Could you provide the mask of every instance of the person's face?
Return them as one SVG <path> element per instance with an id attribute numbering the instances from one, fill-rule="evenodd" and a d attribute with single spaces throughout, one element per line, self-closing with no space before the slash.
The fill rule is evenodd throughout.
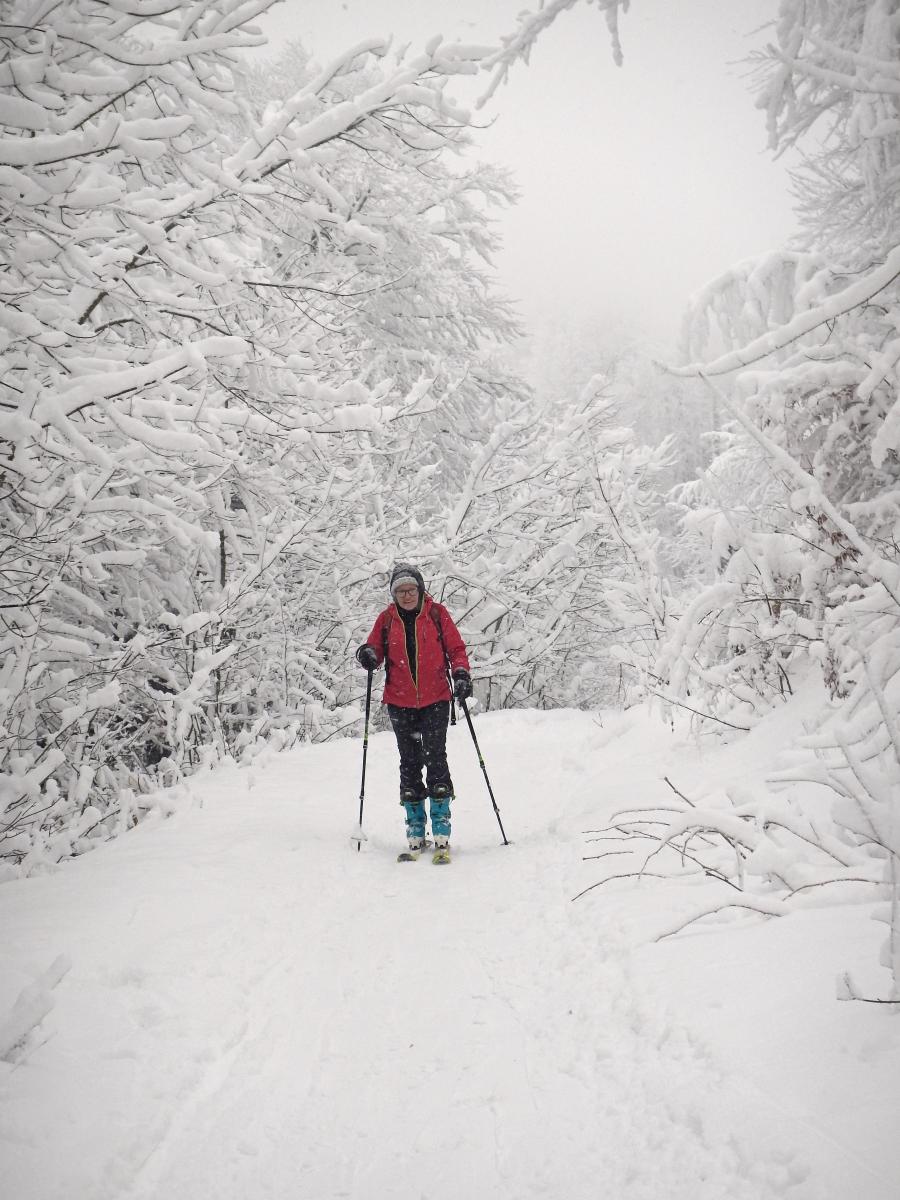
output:
<path id="1" fill-rule="evenodd" d="M 411 584 L 402 584 L 394 593 L 397 602 L 400 607 L 407 611 L 412 611 L 417 607 L 418 601 L 418 586 Z"/>

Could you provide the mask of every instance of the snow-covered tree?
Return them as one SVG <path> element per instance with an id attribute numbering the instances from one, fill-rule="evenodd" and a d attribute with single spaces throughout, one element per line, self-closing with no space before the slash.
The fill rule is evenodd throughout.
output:
<path id="1" fill-rule="evenodd" d="M 631 698 L 638 676 L 645 684 L 650 652 L 668 618 L 665 586 L 660 578 L 656 518 L 661 502 L 654 481 L 667 462 L 668 444 L 654 451 L 638 443 L 633 431 L 619 424 L 619 398 L 609 380 L 596 375 L 573 397 L 550 405 L 539 392 L 496 429 L 469 473 L 467 485 L 449 525 L 444 556 L 457 564 L 465 556 L 465 570 L 456 572 L 449 590 L 480 634 L 474 638 L 478 676 L 489 704 L 592 705 L 612 702 L 622 684 L 621 665 L 629 667 L 626 691 Z M 617 638 L 626 648 L 616 657 L 610 647 Z"/>
<path id="2" fill-rule="evenodd" d="M 716 577 L 688 606 L 660 664 L 673 690 L 689 690 L 702 709 L 746 727 L 756 709 L 791 691 L 791 679 L 811 660 L 819 665 L 832 702 L 821 714 L 822 730 L 807 738 L 806 761 L 782 777 L 814 779 L 841 797 L 832 816 L 844 840 L 884 860 L 891 930 L 885 961 L 899 981 L 900 750 L 895 730 L 900 699 L 900 259 L 896 173 L 900 149 L 897 65 L 900 25 L 892 0 L 783 0 L 776 26 L 777 42 L 760 55 L 760 105 L 767 115 L 773 148 L 801 147 L 805 163 L 794 175 L 803 230 L 796 249 L 740 265 L 704 291 L 686 322 L 687 374 L 703 376 L 718 398 L 730 427 L 720 453 L 691 494 L 690 525 L 707 543 Z"/>
<path id="3" fill-rule="evenodd" d="M 403 353 L 432 341 L 431 360 L 454 348 L 440 396 L 453 394 L 474 339 L 469 311 L 490 331 L 486 280 L 466 274 L 466 259 L 483 248 L 487 218 L 479 200 L 503 190 L 498 178 L 450 173 L 438 162 L 467 124 L 443 86 L 454 74 L 475 69 L 483 51 L 433 41 L 422 54 L 386 64 L 383 43 L 365 43 L 297 80 L 297 88 L 260 112 L 234 84 L 235 51 L 261 40 L 251 23 L 267 3 L 229 0 L 176 7 L 69 0 L 51 6 L 20 0 L 5 11 L 0 107 L 4 262 L 0 420 L 5 624 L 2 639 L 2 852 L 21 857 L 41 828 L 58 858 L 90 833 L 129 825 L 140 807 L 133 794 L 153 765 L 167 779 L 196 762 L 203 746 L 222 749 L 266 714 L 272 700 L 272 629 L 280 629 L 280 707 L 322 710 L 337 703 L 322 647 L 335 616 L 324 603 L 366 547 L 360 505 L 378 511 L 383 482 L 373 471 L 371 435 L 390 452 L 421 416 L 429 363 L 406 363 Z M 457 274 L 440 271 L 437 295 L 426 290 L 444 243 L 455 246 Z M 402 180 L 418 199 L 415 213 L 399 208 Z M 462 311 L 450 336 L 443 304 Z M 352 311 L 352 336 L 334 322 Z M 473 374 L 490 386 L 477 353 Z M 494 327 L 509 321 L 498 301 Z"/>

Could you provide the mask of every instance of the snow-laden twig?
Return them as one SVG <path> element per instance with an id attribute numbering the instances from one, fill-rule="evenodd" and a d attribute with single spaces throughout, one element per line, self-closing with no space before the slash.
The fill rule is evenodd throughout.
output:
<path id="1" fill-rule="evenodd" d="M 697 362 L 678 367 L 667 367 L 674 375 L 705 377 L 724 375 L 750 365 L 778 352 L 817 328 L 861 306 L 886 289 L 900 277 L 900 246 L 895 246 L 879 266 L 869 271 L 861 278 L 815 307 L 797 314 L 783 326 L 762 335 L 740 349 L 731 351 L 709 362 Z"/>
<path id="2" fill-rule="evenodd" d="M 485 60 L 485 68 L 494 72 L 490 85 L 478 102 L 479 107 L 483 106 L 506 80 L 513 65 L 518 61 L 527 62 L 538 39 L 562 13 L 574 7 L 578 0 L 544 0 L 537 12 L 525 11 L 520 14 L 515 32 L 502 38 L 502 47 Z M 622 65 L 623 58 L 618 26 L 618 10 L 627 11 L 630 0 L 594 0 L 595 6 L 604 12 L 611 40 L 614 63 Z"/>

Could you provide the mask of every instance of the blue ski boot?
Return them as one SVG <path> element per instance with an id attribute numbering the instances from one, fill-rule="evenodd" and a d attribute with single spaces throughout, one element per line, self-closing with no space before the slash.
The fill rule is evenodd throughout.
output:
<path id="1" fill-rule="evenodd" d="M 429 798 L 431 822 L 435 849 L 432 861 L 435 865 L 449 864 L 451 860 L 449 842 L 451 829 L 450 814 L 450 808 L 452 796 L 433 796 Z"/>
<path id="2" fill-rule="evenodd" d="M 421 852 L 428 844 L 425 837 L 426 827 L 426 818 L 424 800 L 407 801 L 401 801 L 406 811 L 406 828 L 408 848 L 398 856 L 398 861 L 403 862 L 417 860 Z"/>

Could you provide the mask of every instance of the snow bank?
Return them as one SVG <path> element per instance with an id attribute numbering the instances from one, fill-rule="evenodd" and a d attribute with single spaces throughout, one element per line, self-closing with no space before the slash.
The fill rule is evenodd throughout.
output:
<path id="1" fill-rule="evenodd" d="M 756 791 L 803 725 L 802 702 L 732 743 L 696 743 L 648 713 L 513 712 L 476 716 L 477 733 L 511 844 L 503 847 L 467 728 L 450 729 L 449 755 L 457 787 L 451 869 L 394 861 L 402 836 L 393 738 L 388 732 L 371 736 L 363 824 L 358 829 L 359 741 L 292 748 L 242 769 L 230 761 L 192 780 L 177 811 L 49 874 L 0 886 L 0 1024 L 14 1042 L 16 1066 L 0 1061 L 0 1149 L 8 1192 L 25 1200 L 199 1197 L 409 1200 L 509 1199 L 728 1200 L 894 1200 L 900 1189 L 896 1118 L 900 1096 L 900 1033 L 889 1009 L 837 1001 L 833 977 L 846 968 L 866 990 L 881 986 L 873 908 L 865 894 L 834 892 L 814 907 L 774 920 L 740 912 L 659 943 L 656 935 L 723 888 L 712 878 L 614 880 L 572 900 L 609 868 L 593 837 L 623 807 L 668 804 L 673 784 L 700 803 L 736 783 Z"/>

